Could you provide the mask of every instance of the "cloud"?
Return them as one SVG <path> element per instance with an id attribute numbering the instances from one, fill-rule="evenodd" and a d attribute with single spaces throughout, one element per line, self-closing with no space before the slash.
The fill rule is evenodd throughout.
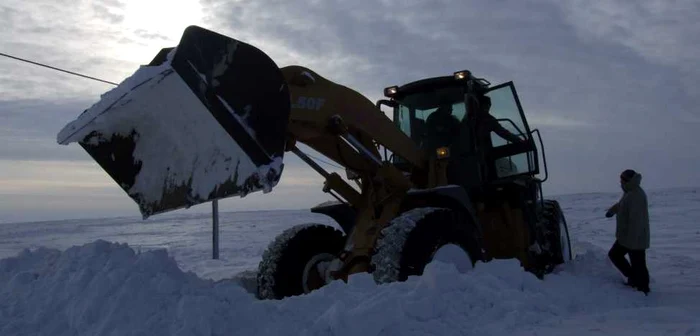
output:
<path id="1" fill-rule="evenodd" d="M 541 130 L 545 145 L 550 178 L 545 189 L 552 193 L 584 191 L 618 190 L 615 179 L 620 169 L 631 167 L 645 172 L 645 182 L 651 187 L 697 185 L 700 151 L 695 145 L 700 116 L 697 86 L 700 23 L 695 19 L 700 12 L 697 2 L 627 1 L 450 1 L 384 0 L 373 2 L 336 0 L 295 2 L 277 0 L 255 1 L 206 0 L 173 2 L 155 1 L 33 1 L 6 0 L 0 7 L 0 18 L 6 24 L 0 34 L 0 51 L 66 68 L 112 81 L 120 81 L 154 56 L 163 47 L 175 45 L 186 25 L 196 24 L 250 43 L 268 53 L 279 66 L 295 64 L 307 66 L 329 79 L 352 88 L 374 100 L 381 98 L 383 88 L 431 76 L 447 75 L 466 68 L 496 84 L 513 80 L 530 125 Z M 66 147 L 55 144 L 55 133 L 112 86 L 0 58 L 0 142 L 0 159 L 27 162 L 49 169 L 66 166 L 55 162 L 91 162 L 85 153 L 74 145 Z M 251 195 L 246 201 L 230 202 L 230 206 L 305 207 L 328 196 L 320 192 L 321 180 L 291 154 L 287 183 L 272 195 Z M 79 175 L 64 178 L 80 186 Z M 131 209 L 129 200 L 114 204 Z M 45 181 L 37 171 L 34 181 Z M 15 180 L 12 191 L 19 191 Z M 125 198 L 117 192 L 114 199 Z"/>
<path id="2" fill-rule="evenodd" d="M 85 215 L 93 216 L 140 216 L 137 206 L 117 184 L 101 169 L 93 161 L 36 161 L 0 160 L 0 217 L 0 221 L 20 220 L 24 221 L 81 217 Z M 321 176 L 290 156 L 286 162 L 285 171 L 279 184 L 271 193 L 266 194 L 258 192 L 241 197 L 235 196 L 220 201 L 220 211 L 278 209 L 304 209 L 333 198 L 322 191 L 323 180 Z M 209 212 L 211 206 L 205 204 L 193 207 L 192 211 Z M 32 213 L 24 212 L 28 207 L 31 203 Z"/>
<path id="3" fill-rule="evenodd" d="M 630 50 L 648 62 L 657 66 L 649 66 L 644 81 L 655 87 L 663 85 L 668 81 L 680 83 L 678 89 L 691 97 L 694 107 L 700 102 L 697 92 L 697 83 L 695 79 L 700 73 L 697 56 L 700 52 L 700 21 L 696 20 L 700 13 L 700 2 L 688 0 L 670 2 L 657 0 L 637 1 L 603 1 L 599 0 L 589 1 L 574 0 L 576 1 L 551 1 L 554 5 L 560 7 L 567 23 L 575 29 L 578 37 L 590 44 L 618 45 Z M 667 73 L 661 76 L 657 70 L 662 69 Z"/>
<path id="4" fill-rule="evenodd" d="M 100 2 L 95 2 L 91 3 L 91 7 L 94 11 L 95 16 L 108 22 L 111 24 L 115 25 L 119 24 L 123 22 L 125 18 L 122 12 L 124 8 L 124 4 L 122 1 L 114 0 L 115 1 L 108 0 L 104 0 Z"/>
<path id="5" fill-rule="evenodd" d="M 593 124 L 583 120 L 583 118 L 574 119 L 572 118 L 566 118 L 553 113 L 549 114 L 535 113 L 530 115 L 528 121 L 531 126 L 537 126 L 534 128 L 548 128 L 552 127 L 561 128 L 573 128 L 590 127 L 594 126 Z"/>
<path id="6" fill-rule="evenodd" d="M 311 67 L 330 79 L 356 88 L 367 96 L 378 99 L 383 87 L 418 79 L 425 76 L 445 75 L 465 67 L 495 83 L 514 80 L 525 110 L 535 124 L 551 127 L 585 126 L 590 137 L 606 136 L 611 143 L 615 137 L 611 130 L 627 132 L 648 128 L 655 132 L 639 136 L 650 141 L 659 133 L 676 132 L 680 122 L 695 120 L 697 96 L 687 93 L 680 71 L 656 64 L 623 46 L 582 38 L 579 26 L 593 26 L 593 21 L 572 25 L 570 16 L 562 16 L 562 7 L 547 2 L 531 1 L 477 2 L 440 1 L 429 3 L 420 2 L 384 1 L 377 3 L 329 1 L 289 5 L 281 1 L 246 3 L 211 0 L 205 2 L 211 25 L 235 37 L 251 41 L 270 54 L 283 65 L 295 62 Z M 676 27 L 696 26 L 691 23 L 681 21 Z"/>
<path id="7" fill-rule="evenodd" d="M 85 160 L 90 157 L 75 146 L 71 148 L 56 144 L 56 136 L 62 127 L 77 116 L 93 103 L 86 100 L 82 101 L 62 101 L 28 100 L 20 100 L 0 101 L 0 117 L 2 121 L 0 125 L 0 140 L 4 145 L 0 147 L 0 158 L 7 160 Z"/>
<path id="8" fill-rule="evenodd" d="M 655 63 L 697 71 L 697 55 L 700 51 L 700 22 L 696 19 L 700 13 L 700 5 L 697 1 L 687 0 L 670 2 L 657 0 L 649 1 L 608 1 L 596 0 L 590 1 L 574 0 L 576 1 L 554 2 L 561 6 L 567 20 L 576 28 L 577 32 L 587 40 L 596 39 L 607 42 L 616 43 L 630 48 L 648 60 Z"/>
<path id="9" fill-rule="evenodd" d="M 108 190 L 116 185 L 110 181 L 108 176 L 92 163 L 87 161 L 18 161 L 0 160 L 0 170 L 5 173 L 0 178 L 0 195 L 15 195 L 19 194 L 34 195 L 54 194 L 57 198 L 66 195 L 77 194 L 81 193 L 99 196 L 104 190 Z"/>
<path id="10" fill-rule="evenodd" d="M 110 0 L 90 1 L 84 0 L 34 1 L 6 0 L 0 7 L 0 14 L 3 19 L 3 29 L 0 33 L 1 48 L 3 52 L 19 57 L 114 82 L 119 82 L 135 71 L 140 65 L 148 63 L 162 48 L 176 45 L 182 31 L 187 25 L 199 23 L 197 1 L 179 1 L 177 7 L 164 0 L 138 1 L 124 1 Z M 112 88 L 108 85 L 3 58 L 0 63 L 3 70 L 0 74 L 0 83 L 12 83 L 12 85 L 2 84 L 3 100 L 32 98 L 50 100 L 93 97 L 97 99 L 101 93 Z M 161 9 L 166 6 L 170 7 L 166 15 Z"/>

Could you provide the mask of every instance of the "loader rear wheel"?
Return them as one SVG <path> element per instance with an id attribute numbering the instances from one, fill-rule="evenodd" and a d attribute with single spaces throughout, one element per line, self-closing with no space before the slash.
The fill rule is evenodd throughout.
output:
<path id="1" fill-rule="evenodd" d="M 552 251 L 553 261 L 555 265 L 568 262 L 568 261 L 572 260 L 572 254 L 568 227 L 562 210 L 558 202 L 554 200 L 544 200 L 543 217 L 548 222 L 549 236 L 549 241 L 553 249 Z"/>
<path id="2" fill-rule="evenodd" d="M 458 269 L 473 268 L 476 262 L 483 260 L 481 243 L 474 225 L 469 218 L 463 212 L 442 208 L 418 208 L 407 211 L 393 220 L 380 234 L 372 257 L 373 275 L 376 282 L 381 283 L 404 281 L 411 275 L 422 275 L 424 270 L 425 266 L 445 252 L 452 257 L 461 255 L 465 257 L 455 265 Z"/>
<path id="3" fill-rule="evenodd" d="M 558 202 L 554 200 L 544 200 L 541 210 L 540 217 L 537 227 L 537 232 L 541 250 L 539 254 L 534 255 L 535 266 L 532 270 L 537 276 L 541 278 L 546 274 L 550 273 L 559 265 L 568 262 L 573 259 L 568 228 L 563 212 Z"/>
<path id="4" fill-rule="evenodd" d="M 263 254 L 261 262 L 259 263 L 257 279 L 257 295 L 259 299 L 277 299 L 304 294 L 326 285 L 326 276 L 318 272 L 319 266 L 332 261 L 342 250 L 345 242 L 345 238 L 342 232 L 330 226 L 321 224 L 301 224 L 286 230 L 276 237 Z"/>

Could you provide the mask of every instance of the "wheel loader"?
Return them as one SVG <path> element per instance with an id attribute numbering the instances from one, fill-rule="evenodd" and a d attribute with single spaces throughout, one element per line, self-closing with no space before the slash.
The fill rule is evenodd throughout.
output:
<path id="1" fill-rule="evenodd" d="M 379 283 L 402 281 L 422 273 L 426 265 L 441 256 L 462 254 L 462 267 L 478 267 L 478 262 L 517 258 L 524 269 L 541 277 L 572 258 L 564 213 L 556 201 L 543 199 L 542 183 L 548 179 L 543 144 L 539 131 L 530 128 L 512 82 L 495 85 L 467 70 L 385 88 L 384 98 L 374 103 L 358 92 L 328 79 L 310 69 L 296 64 L 279 68 L 264 52 L 245 42 L 196 26 L 188 26 L 176 47 L 163 48 L 154 58 L 58 132 L 59 144 L 78 143 L 138 205 L 144 219 L 153 215 L 233 196 L 243 197 L 252 192 L 270 193 L 282 177 L 284 154 L 292 152 L 325 180 L 322 190 L 338 200 L 316 206 L 310 211 L 331 217 L 338 226 L 309 223 L 292 226 L 272 240 L 259 262 L 257 296 L 261 299 L 276 299 L 308 293 L 336 280 L 346 281 L 353 273 L 368 272 Z M 325 170 L 301 149 L 302 143 L 343 167 L 345 176 Z M 390 110 L 394 118 L 389 118 L 381 108 Z M 540 165 L 544 166 L 544 178 L 540 180 Z"/>

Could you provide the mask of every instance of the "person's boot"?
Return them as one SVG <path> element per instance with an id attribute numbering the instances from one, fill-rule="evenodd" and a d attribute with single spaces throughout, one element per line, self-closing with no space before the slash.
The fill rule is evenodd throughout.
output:
<path id="1" fill-rule="evenodd" d="M 649 286 L 638 286 L 640 287 L 635 287 L 640 291 L 642 291 L 647 297 L 650 292 L 650 290 Z"/>

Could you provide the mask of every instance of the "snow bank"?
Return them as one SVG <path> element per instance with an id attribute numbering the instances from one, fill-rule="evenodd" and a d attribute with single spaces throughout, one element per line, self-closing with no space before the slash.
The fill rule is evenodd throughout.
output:
<path id="1" fill-rule="evenodd" d="M 0 260 L 0 335 L 364 335 L 490 335 L 533 334 L 538 330 L 548 330 L 553 334 L 591 334 L 601 325 L 617 334 L 642 334 L 651 323 L 662 323 L 666 332 L 697 333 L 700 327 L 693 314 L 678 307 L 653 307 L 654 299 L 623 287 L 612 272 L 607 273 L 598 265 L 604 256 L 602 251 L 586 252 L 569 268 L 542 281 L 522 271 L 516 262 L 508 260 L 482 264 L 467 273 L 459 273 L 452 265 L 432 263 L 422 277 L 412 277 L 407 282 L 376 285 L 369 274 L 353 275 L 347 283 L 335 282 L 311 294 L 279 301 L 258 301 L 236 282 L 203 280 L 192 273 L 181 271 L 165 250 L 138 253 L 124 244 L 97 241 L 63 251 L 41 248 L 34 251 L 26 250 L 15 257 Z M 563 331 L 562 326 L 576 328 Z M 599 274 L 591 276 L 595 268 Z"/>
<path id="2" fill-rule="evenodd" d="M 181 272 L 172 258 L 163 250 L 139 254 L 125 245 L 98 241 L 78 247 L 74 247 L 62 252 L 42 248 L 32 252 L 26 251 L 14 258 L 3 259 L 0 264 L 0 335 L 171 335 L 224 334 L 226 330 L 218 329 L 222 324 L 213 323 L 212 318 L 227 316 L 229 304 L 248 296 L 240 286 L 230 283 L 216 283 L 200 279 L 194 274 Z"/>
<path id="3" fill-rule="evenodd" d="M 0 335 L 358 335 L 610 335 L 700 335 L 700 255 L 697 248 L 700 244 L 700 189 L 649 193 L 652 225 L 652 248 L 647 252 L 652 292 L 648 297 L 621 285 L 622 278 L 607 259 L 607 250 L 614 241 L 614 219 L 604 218 L 605 209 L 620 196 L 616 193 L 565 196 L 561 200 L 569 224 L 576 259 L 540 282 L 510 261 L 498 261 L 461 273 L 448 265 L 432 263 L 424 275 L 405 282 L 376 286 L 369 275 L 353 275 L 347 285 L 338 281 L 312 294 L 279 301 L 256 301 L 248 291 L 254 291 L 255 268 L 271 238 L 292 225 L 306 222 L 333 223 L 328 217 L 304 211 L 221 213 L 221 260 L 211 260 L 210 214 L 172 214 L 149 220 L 148 226 L 136 218 L 86 220 L 0 225 L 0 259 L 0 292 Z M 24 247 L 48 246 L 59 250 L 40 249 L 17 254 Z M 111 241 L 128 241 L 130 246 L 94 241 L 97 237 Z M 200 278 L 232 279 L 217 282 Z M 167 247 L 169 252 L 152 250 L 159 247 Z M 199 277 L 181 270 L 193 270 Z M 89 241 L 94 243 L 69 248 Z M 132 248 L 151 252 L 137 253 Z"/>

